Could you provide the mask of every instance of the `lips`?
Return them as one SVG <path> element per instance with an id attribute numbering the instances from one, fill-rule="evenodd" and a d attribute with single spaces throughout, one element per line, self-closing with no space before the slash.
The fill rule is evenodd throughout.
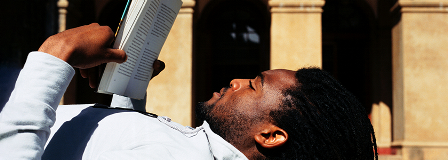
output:
<path id="1" fill-rule="evenodd" d="M 219 92 L 220 93 L 216 92 L 213 93 L 214 97 L 220 98 L 224 95 L 225 89 L 226 88 L 222 88 Z"/>
<path id="2" fill-rule="evenodd" d="M 221 98 L 221 94 L 217 92 L 214 92 L 213 95 L 218 98 Z"/>

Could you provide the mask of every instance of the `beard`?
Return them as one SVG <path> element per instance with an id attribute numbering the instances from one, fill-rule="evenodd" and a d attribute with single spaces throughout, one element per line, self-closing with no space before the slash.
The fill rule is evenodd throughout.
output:
<path id="1" fill-rule="evenodd" d="M 210 121 L 210 117 L 211 118 L 209 114 L 212 109 L 214 108 L 214 103 L 213 105 L 209 105 L 205 103 L 207 102 L 200 102 L 196 105 L 195 110 L 195 114 L 197 119 L 201 122 L 206 121 Z"/>
<path id="2" fill-rule="evenodd" d="M 208 104 L 204 102 L 199 102 L 196 106 L 195 110 L 196 116 L 200 121 L 206 121 L 209 125 L 211 130 L 216 134 L 220 136 L 224 139 L 230 143 L 235 146 L 243 145 L 246 142 L 241 140 L 243 136 L 244 137 L 248 136 L 247 132 L 249 129 L 257 120 L 248 117 L 243 113 L 239 113 L 230 109 L 225 109 L 229 107 L 225 107 L 227 104 L 222 105 Z M 224 112 L 228 113 L 223 116 L 217 116 L 213 113 L 222 113 Z"/>
<path id="3" fill-rule="evenodd" d="M 213 116 L 212 111 L 215 107 L 215 104 L 206 104 L 206 102 L 201 102 L 197 104 L 195 109 L 196 117 L 200 122 L 206 121 L 209 125 L 212 131 L 220 136 L 224 138 L 228 133 L 227 127 L 224 127 L 224 123 L 223 120 L 220 119 L 215 116 Z"/>
<path id="4" fill-rule="evenodd" d="M 207 104 L 206 102 L 200 102 L 196 105 L 195 110 L 196 117 L 200 122 L 207 121 L 212 131 L 214 131 L 214 132 L 222 137 L 224 137 L 229 131 L 225 129 L 223 120 L 216 117 L 212 112 L 215 108 L 215 102 L 211 104 Z M 224 89 L 222 93 L 221 92 L 221 96 L 217 101 L 221 100 L 221 98 L 225 96 L 225 94 L 230 87 L 226 86 L 228 87 L 224 87 Z M 217 107 L 223 109 L 223 106 L 219 106 Z"/>

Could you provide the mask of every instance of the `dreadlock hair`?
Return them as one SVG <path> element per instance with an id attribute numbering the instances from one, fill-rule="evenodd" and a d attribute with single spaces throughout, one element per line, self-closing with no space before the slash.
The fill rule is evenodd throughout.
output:
<path id="1" fill-rule="evenodd" d="M 275 125 L 283 129 L 288 133 L 289 137 L 288 141 L 282 146 L 273 151 L 266 152 L 260 151 L 269 159 L 334 159 L 345 160 L 378 159 L 376 141 L 373 129 L 365 110 L 356 98 L 333 78 L 327 73 L 317 68 L 306 68 L 298 70 L 295 74 L 296 86 L 283 90 L 284 98 L 278 110 L 271 111 L 269 115 Z"/>

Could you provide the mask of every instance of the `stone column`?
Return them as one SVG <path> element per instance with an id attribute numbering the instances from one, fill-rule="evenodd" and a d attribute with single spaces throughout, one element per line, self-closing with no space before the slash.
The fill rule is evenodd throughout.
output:
<path id="1" fill-rule="evenodd" d="M 396 16 L 395 25 L 392 30 L 393 90 L 393 139 L 392 146 L 397 148 L 403 159 L 445 159 L 448 154 L 448 63 L 448 0 L 399 0 L 391 10 L 393 11 Z"/>
<path id="2" fill-rule="evenodd" d="M 69 2 L 66 0 L 59 0 L 57 3 L 57 5 L 59 9 L 59 30 L 57 31 L 61 32 L 66 30 L 66 19 L 67 9 Z"/>
<path id="3" fill-rule="evenodd" d="M 195 1 L 184 0 L 182 7 L 169 34 L 160 54 L 159 59 L 165 62 L 166 66 L 165 70 L 161 72 L 158 76 L 150 81 L 147 91 L 147 103 L 146 108 L 147 112 L 158 113 L 156 114 L 169 117 L 174 121 L 186 125 L 191 126 L 192 122 L 192 51 L 192 34 L 193 30 L 192 26 L 193 16 L 193 8 L 195 5 Z"/>
<path id="4" fill-rule="evenodd" d="M 322 7 L 326 2 L 323 0 L 270 0 L 269 5 L 271 9 L 272 18 L 271 23 L 271 55 L 270 68 L 275 69 L 282 68 L 295 70 L 302 67 L 311 66 L 322 67 L 322 30 L 321 21 Z"/>
<path id="5" fill-rule="evenodd" d="M 59 27 L 58 32 L 61 32 L 66 30 L 66 16 L 67 12 L 68 2 L 67 0 L 59 0 L 57 3 L 57 5 L 59 13 L 59 17 L 58 19 L 59 23 Z M 65 101 L 67 100 L 65 98 L 67 94 L 67 92 L 66 92 L 61 99 L 60 103 L 59 103 L 60 105 L 67 104 Z M 69 94 L 68 96 L 74 96 L 73 91 L 69 89 L 66 90 L 70 93 Z"/>

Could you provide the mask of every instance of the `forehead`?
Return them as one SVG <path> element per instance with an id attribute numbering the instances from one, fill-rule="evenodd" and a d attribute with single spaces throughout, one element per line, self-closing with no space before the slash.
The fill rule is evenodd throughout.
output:
<path id="1" fill-rule="evenodd" d="M 295 74 L 296 72 L 294 71 L 282 69 L 278 69 L 276 70 L 271 70 L 265 71 L 261 73 L 263 82 L 262 83 L 267 86 L 271 89 L 280 90 L 291 87 L 291 86 L 295 85 L 296 81 Z"/>

